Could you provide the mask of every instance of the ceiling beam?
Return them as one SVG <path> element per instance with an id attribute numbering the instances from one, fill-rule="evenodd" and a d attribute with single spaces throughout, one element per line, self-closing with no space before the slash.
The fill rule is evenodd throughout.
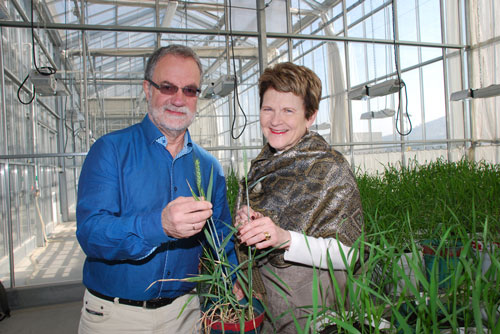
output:
<path id="1" fill-rule="evenodd" d="M 146 47 L 142 48 L 99 48 L 89 49 L 88 53 L 92 56 L 128 57 L 148 57 L 153 53 L 154 49 L 153 47 Z M 225 47 L 217 47 L 201 46 L 197 47 L 192 47 L 200 58 L 217 58 L 226 51 Z M 234 47 L 234 56 L 244 58 L 256 58 L 258 54 L 257 48 L 253 47 Z M 81 49 L 72 49 L 64 51 L 64 54 L 69 57 L 77 57 L 81 56 Z"/>

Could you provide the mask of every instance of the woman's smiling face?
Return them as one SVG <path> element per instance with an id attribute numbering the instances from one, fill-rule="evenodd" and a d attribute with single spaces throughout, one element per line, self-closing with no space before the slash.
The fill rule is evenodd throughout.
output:
<path id="1" fill-rule="evenodd" d="M 260 111 L 260 121 L 262 132 L 271 146 L 278 151 L 284 151 L 294 146 L 304 135 L 309 127 L 313 124 L 317 114 L 317 111 L 307 120 L 305 116 L 305 110 L 303 98 L 296 95 L 290 92 L 280 92 L 270 87 L 263 95 L 262 104 Z"/>

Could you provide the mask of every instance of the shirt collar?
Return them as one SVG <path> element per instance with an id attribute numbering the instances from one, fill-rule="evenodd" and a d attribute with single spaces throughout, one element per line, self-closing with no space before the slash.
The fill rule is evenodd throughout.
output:
<path id="1" fill-rule="evenodd" d="M 143 129 L 148 142 L 152 143 L 157 142 L 163 146 L 166 147 L 168 140 L 163 134 L 150 119 L 148 113 L 146 115 L 141 123 Z M 178 156 L 182 155 L 189 152 L 192 148 L 192 140 L 188 129 L 184 135 L 184 140 L 183 149 L 179 152 Z"/>
<path id="2" fill-rule="evenodd" d="M 163 135 L 159 129 L 154 125 L 150 119 L 148 114 L 146 114 L 143 120 L 140 124 L 143 129 L 144 133 L 145 136 L 148 142 L 151 143 L 155 142 L 157 139 L 162 137 Z"/>

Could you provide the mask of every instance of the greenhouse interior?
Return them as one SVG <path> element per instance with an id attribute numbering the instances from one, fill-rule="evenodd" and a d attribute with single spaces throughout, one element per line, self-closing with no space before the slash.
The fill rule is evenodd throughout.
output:
<path id="1" fill-rule="evenodd" d="M 367 254 L 362 275 L 347 267 L 349 297 L 341 301 L 342 309 L 321 305 L 314 307 L 313 330 L 297 329 L 298 333 L 500 333 L 500 59 L 500 3 L 496 0 L 127 0 L 0 0 L 0 100 L 0 277 L 11 312 L 9 317 L 0 322 L 0 333 L 31 333 L 32 326 L 40 333 L 76 333 L 83 295 L 82 271 L 85 255 L 76 238 L 76 206 L 80 172 L 88 151 L 101 136 L 141 122 L 149 109 L 143 85 L 148 57 L 158 48 L 178 43 L 193 49 L 200 58 L 203 69 L 195 119 L 189 127 L 190 138 L 219 161 L 226 176 L 230 203 L 229 176 L 241 181 L 251 162 L 267 143 L 261 129 L 258 79 L 267 67 L 287 61 L 310 68 L 322 81 L 321 99 L 314 123 L 310 128 L 346 159 L 356 179 L 362 200 Z M 460 248 L 455 257 L 433 267 L 429 265 L 426 240 L 441 250 L 451 245 Z"/>

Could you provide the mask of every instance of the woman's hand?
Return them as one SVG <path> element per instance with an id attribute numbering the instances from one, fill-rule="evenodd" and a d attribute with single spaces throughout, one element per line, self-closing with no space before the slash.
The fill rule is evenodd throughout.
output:
<path id="1" fill-rule="evenodd" d="M 257 212 L 246 206 L 243 206 L 237 211 L 235 220 L 238 230 L 238 238 L 240 242 L 250 246 L 254 245 L 258 249 L 262 249 L 270 247 L 278 247 L 282 249 L 288 249 L 290 245 L 290 232 L 279 227 L 268 217 L 263 216 L 261 213 Z"/>
<path id="2" fill-rule="evenodd" d="M 235 221 L 236 227 L 239 228 L 248 223 L 258 218 L 262 218 L 264 216 L 260 213 L 255 211 L 251 208 L 245 205 L 244 205 L 236 212 Z"/>

